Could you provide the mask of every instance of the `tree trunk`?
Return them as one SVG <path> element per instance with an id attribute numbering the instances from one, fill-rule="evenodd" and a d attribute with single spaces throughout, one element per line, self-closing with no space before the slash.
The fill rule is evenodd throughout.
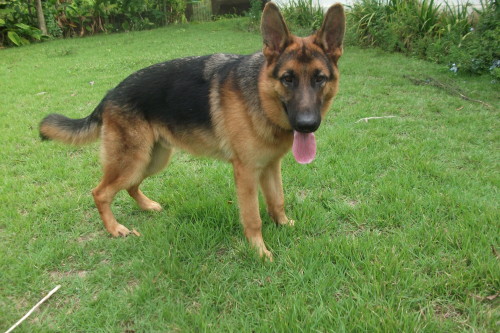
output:
<path id="1" fill-rule="evenodd" d="M 164 22 L 165 20 L 164 25 L 166 26 L 168 25 L 168 21 L 167 6 L 167 0 L 163 0 L 163 6 L 164 18 Z"/>
<path id="2" fill-rule="evenodd" d="M 48 34 L 46 26 L 45 17 L 44 19 L 43 9 L 42 5 L 41 0 L 35 0 L 37 14 L 38 18 L 39 28 L 45 36 L 46 35 Z"/>

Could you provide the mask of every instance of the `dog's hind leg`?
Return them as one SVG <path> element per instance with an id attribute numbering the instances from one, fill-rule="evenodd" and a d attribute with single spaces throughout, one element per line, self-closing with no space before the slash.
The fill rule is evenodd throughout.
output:
<path id="1" fill-rule="evenodd" d="M 167 166 L 168 163 L 172 154 L 172 148 L 161 144 L 157 142 L 153 147 L 151 153 L 151 159 L 147 168 L 146 168 L 144 176 L 142 180 L 160 171 Z M 159 211 L 163 210 L 160 204 L 150 199 L 146 196 L 143 193 L 139 188 L 140 182 L 139 183 L 127 189 L 130 196 L 135 199 L 141 209 L 146 210 Z"/>
<path id="2" fill-rule="evenodd" d="M 260 179 L 260 183 L 266 202 L 268 213 L 277 225 L 293 225 L 294 221 L 287 218 L 284 208 L 284 197 L 281 174 L 281 160 L 277 160 L 270 163 L 262 172 Z"/>
<path id="3" fill-rule="evenodd" d="M 130 233 L 129 229 L 118 223 L 111 210 L 111 204 L 114 197 L 120 190 L 133 188 L 141 182 L 151 161 L 151 152 L 154 143 L 149 124 L 142 120 L 124 116 L 118 108 L 104 115 L 102 131 L 102 155 L 104 175 L 100 183 L 92 192 L 95 202 L 106 229 L 114 236 L 125 236 Z M 135 125 L 130 126 L 131 122 Z"/>

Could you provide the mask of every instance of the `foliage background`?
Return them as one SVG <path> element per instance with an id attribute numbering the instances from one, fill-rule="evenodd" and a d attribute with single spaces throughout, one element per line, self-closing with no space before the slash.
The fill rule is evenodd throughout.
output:
<path id="1" fill-rule="evenodd" d="M 358 0 L 352 7 L 349 14 L 350 37 L 352 42 L 364 46 L 376 46 L 390 52 L 400 52 L 447 65 L 455 72 L 459 71 L 471 74 L 482 74 L 489 73 L 497 79 L 500 79 L 500 11 L 498 0 L 481 1 L 481 8 L 473 8 L 468 2 L 464 3 L 448 1 L 442 6 L 433 0 Z"/>
<path id="2" fill-rule="evenodd" d="M 497 83 L 500 78 L 500 7 L 497 0 L 482 0 L 479 8 L 473 6 L 468 2 L 457 2 L 450 0 L 441 4 L 433 0 L 356 0 L 353 5 L 346 7 L 347 20 L 346 44 L 367 47 L 378 47 L 390 52 L 399 52 L 445 65 L 454 71 L 469 74 L 491 74 Z M 315 0 L 289 0 L 282 8 L 283 15 L 294 31 L 300 35 L 307 35 L 321 26 L 323 11 Z M 259 21 L 255 19 L 256 13 L 250 12 L 250 30 L 257 30 Z"/>
<path id="3" fill-rule="evenodd" d="M 348 28 L 347 37 L 348 43 L 368 47 L 379 47 L 387 51 L 403 53 L 446 65 L 453 71 L 471 74 L 491 74 L 496 80 L 500 79 L 500 7 L 497 0 L 482 0 L 480 8 L 473 8 L 470 3 L 448 1 L 443 5 L 433 0 L 356 0 L 353 5 L 347 7 L 348 17 Z M 70 37 L 122 31 L 142 30 L 186 21 L 186 6 L 197 0 L 47 0 L 43 2 L 44 15 L 47 22 L 47 35 L 43 35 L 38 28 L 34 0 L 0 0 L 0 46 L 19 46 L 53 37 Z M 318 29 L 322 21 L 323 10 L 315 0 L 289 0 L 282 7 L 282 12 L 293 30 L 300 35 L 307 35 Z M 262 6 L 262 0 L 251 0 L 247 15 L 248 21 L 247 30 L 258 31 Z"/>
<path id="4" fill-rule="evenodd" d="M 44 15 L 47 21 L 48 37 L 69 37 L 90 35 L 101 32 L 111 32 L 137 30 L 142 30 L 166 25 L 172 23 L 185 21 L 184 13 L 187 3 L 183 0 L 48 0 L 43 2 Z M 34 0 L 0 0 L 0 46 L 24 45 L 34 40 L 39 40 L 43 37 L 37 27 L 36 13 L 34 4 Z"/>

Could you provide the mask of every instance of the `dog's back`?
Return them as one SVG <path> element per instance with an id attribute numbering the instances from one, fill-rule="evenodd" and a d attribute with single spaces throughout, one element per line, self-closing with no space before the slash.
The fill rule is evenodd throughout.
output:
<path id="1" fill-rule="evenodd" d="M 227 80 L 231 80 L 235 90 L 240 91 L 245 102 L 250 110 L 258 112 L 260 105 L 258 93 L 258 77 L 264 62 L 264 55 L 260 52 L 249 56 L 229 54 L 221 54 L 175 59 L 147 67 L 132 74 L 107 93 L 99 105 L 90 116 L 82 119 L 71 119 L 55 114 L 48 115 L 41 123 L 40 132 L 43 139 L 52 139 L 72 144 L 83 144 L 99 138 L 98 128 L 102 125 L 102 113 L 112 109 L 127 113 L 131 116 L 139 116 L 150 123 L 166 126 L 171 133 L 177 134 L 196 128 L 212 132 L 214 123 L 214 113 L 218 113 L 220 104 L 220 88 Z"/>

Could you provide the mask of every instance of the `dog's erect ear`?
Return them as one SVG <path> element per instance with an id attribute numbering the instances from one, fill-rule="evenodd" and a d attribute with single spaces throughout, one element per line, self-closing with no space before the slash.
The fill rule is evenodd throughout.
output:
<path id="1" fill-rule="evenodd" d="M 291 41 L 291 35 L 277 6 L 273 2 L 268 2 L 263 11 L 261 23 L 261 28 L 264 44 L 263 52 L 269 62 L 272 62 L 287 46 Z"/>
<path id="2" fill-rule="evenodd" d="M 345 15 L 343 7 L 341 4 L 337 3 L 329 8 L 325 16 L 321 27 L 316 34 L 315 43 L 322 47 L 335 63 L 336 63 L 342 54 L 343 50 L 342 46 L 345 29 Z"/>

